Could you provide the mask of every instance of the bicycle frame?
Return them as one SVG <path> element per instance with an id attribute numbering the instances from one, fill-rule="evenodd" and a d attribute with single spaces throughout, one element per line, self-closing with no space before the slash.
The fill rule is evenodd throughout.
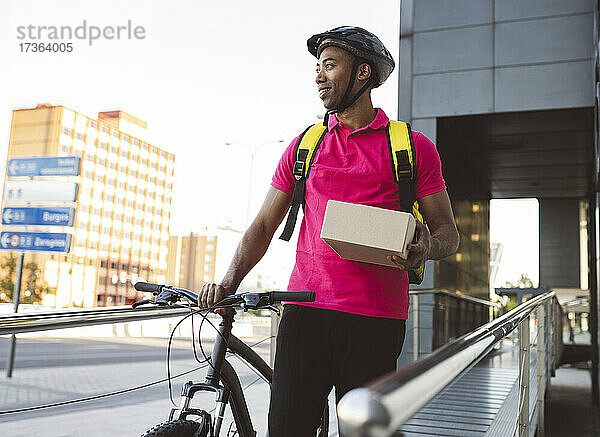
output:
<path id="1" fill-rule="evenodd" d="M 231 310 L 224 315 L 218 329 L 219 333 L 216 338 L 210 360 L 210 366 L 204 382 L 200 383 L 187 382 L 182 389 L 178 419 L 186 419 L 188 415 L 193 415 L 203 417 L 210 422 L 210 415 L 202 411 L 190 407 L 191 400 L 197 391 L 209 391 L 217 394 L 216 417 L 213 426 L 209 425 L 209 436 L 218 436 L 222 425 L 226 405 L 230 402 L 239 437 L 256 437 L 256 432 L 253 427 L 247 405 L 239 379 L 232 365 L 226 360 L 225 356 L 228 349 L 239 356 L 258 371 L 270 384 L 272 380 L 272 370 L 269 366 L 257 353 L 231 333 L 235 311 Z M 168 419 L 172 421 L 178 409 L 173 409 Z"/>

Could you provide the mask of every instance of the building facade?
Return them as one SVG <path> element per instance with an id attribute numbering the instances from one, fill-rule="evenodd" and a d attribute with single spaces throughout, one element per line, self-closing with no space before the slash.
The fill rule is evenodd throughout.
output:
<path id="1" fill-rule="evenodd" d="M 598 221 L 600 153 L 599 139 L 600 74 L 599 13 L 597 0 L 459 0 L 444 2 L 433 0 L 402 0 L 400 17 L 400 47 L 398 63 L 398 118 L 411 122 L 414 130 L 421 131 L 435 142 L 443 162 L 444 173 L 461 237 L 461 244 L 456 256 L 433 263 L 427 287 L 459 292 L 485 298 L 489 295 L 489 199 L 537 198 L 539 202 L 539 288 L 570 290 L 574 297 L 589 295 L 592 360 L 592 396 L 596 405 L 600 402 L 599 328 L 598 245 Z M 582 222 L 587 229 L 581 232 Z"/>
<path id="2" fill-rule="evenodd" d="M 78 306 L 98 306 L 128 304 L 140 297 L 133 287 L 134 282 L 141 280 L 163 283 L 166 279 L 170 216 L 174 170 L 174 155 L 143 140 L 146 123 L 122 111 L 100 113 L 96 120 L 65 107 L 45 104 L 31 109 L 14 110 L 7 158 L 22 156 L 79 156 L 82 160 L 80 176 L 61 178 L 78 182 L 79 188 L 74 226 L 62 228 L 53 227 L 52 232 L 67 232 L 73 235 L 70 253 L 60 254 L 27 254 L 43 269 L 43 277 L 55 295 L 47 295 L 44 303 L 55 307 Z"/>
<path id="3" fill-rule="evenodd" d="M 217 247 L 217 237 L 209 235 L 201 235 L 190 233 L 190 235 L 182 236 L 173 236 L 169 237 L 168 252 L 167 283 L 194 291 L 199 291 L 204 283 L 214 282 L 215 278 Z"/>

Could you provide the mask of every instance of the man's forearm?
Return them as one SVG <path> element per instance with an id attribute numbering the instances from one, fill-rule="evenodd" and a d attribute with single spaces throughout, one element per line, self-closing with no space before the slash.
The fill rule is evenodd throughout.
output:
<path id="1" fill-rule="evenodd" d="M 436 260 L 444 258 L 453 254 L 457 251 L 459 243 L 459 235 L 456 227 L 452 224 L 447 224 L 439 226 L 431 235 L 431 244 L 428 256 L 429 259 Z"/>
<path id="2" fill-rule="evenodd" d="M 226 274 L 221 282 L 222 286 L 236 290 L 243 279 L 247 274 L 260 260 L 263 257 L 267 250 L 273 235 L 268 233 L 263 225 L 253 223 L 244 234 L 237 248 Z"/>

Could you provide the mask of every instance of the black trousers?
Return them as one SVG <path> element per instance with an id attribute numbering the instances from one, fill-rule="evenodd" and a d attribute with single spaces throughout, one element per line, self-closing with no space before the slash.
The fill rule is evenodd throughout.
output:
<path id="1" fill-rule="evenodd" d="M 286 305 L 279 328 L 269 411 L 269 437 L 314 437 L 332 386 L 336 389 L 336 403 L 350 390 L 362 386 L 378 377 L 395 370 L 397 358 L 401 352 L 405 333 L 405 320 L 364 316 L 330 310 L 318 309 L 296 305 Z"/>

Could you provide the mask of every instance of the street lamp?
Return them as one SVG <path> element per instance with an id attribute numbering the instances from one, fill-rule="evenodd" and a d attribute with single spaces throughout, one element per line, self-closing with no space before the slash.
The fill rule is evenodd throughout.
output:
<path id="1" fill-rule="evenodd" d="M 258 151 L 266 147 L 275 144 L 280 145 L 285 141 L 281 139 L 275 141 L 263 142 L 258 144 L 254 143 L 224 142 L 227 147 L 239 146 L 243 146 L 244 149 L 250 153 L 249 177 L 248 190 L 248 196 L 247 205 L 246 218 L 248 225 L 250 222 L 250 215 L 251 203 L 253 180 L 254 167 L 254 163 L 255 157 Z"/>

